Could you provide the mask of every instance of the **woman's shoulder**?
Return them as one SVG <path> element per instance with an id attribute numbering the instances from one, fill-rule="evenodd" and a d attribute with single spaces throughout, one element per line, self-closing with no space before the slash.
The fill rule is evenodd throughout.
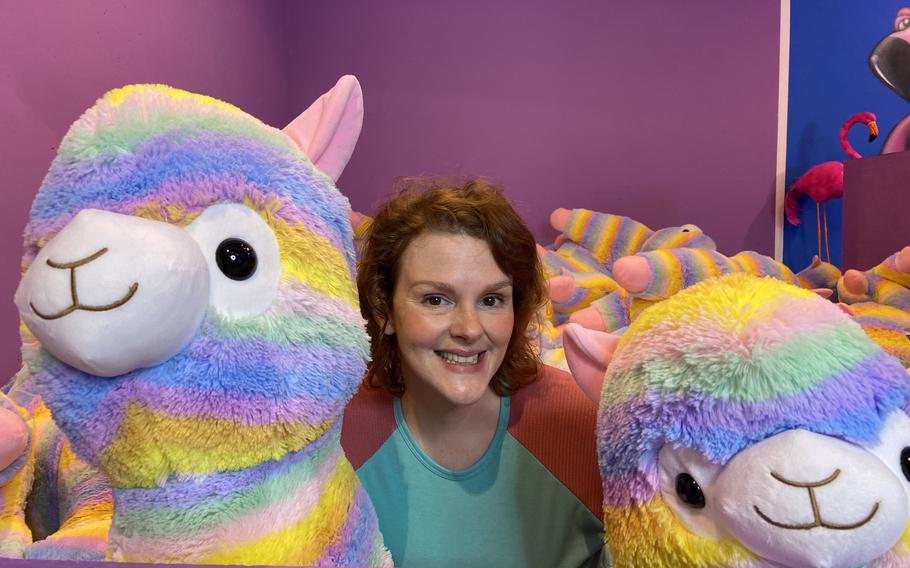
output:
<path id="1" fill-rule="evenodd" d="M 396 429 L 393 406 L 394 398 L 383 389 L 370 387 L 362 383 L 354 396 L 345 408 L 342 427 L 341 444 L 348 458 L 355 470 L 360 468 L 388 439 Z"/>
<path id="2" fill-rule="evenodd" d="M 602 505 L 602 491 L 597 460 L 595 437 L 597 407 L 583 394 L 569 373 L 541 364 L 536 381 L 520 389 L 511 398 L 508 432 L 569 489 L 599 518 Z"/>

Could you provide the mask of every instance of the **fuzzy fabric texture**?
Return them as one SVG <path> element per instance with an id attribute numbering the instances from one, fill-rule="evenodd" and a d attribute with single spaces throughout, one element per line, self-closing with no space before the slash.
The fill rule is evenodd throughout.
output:
<path id="1" fill-rule="evenodd" d="M 609 274 L 616 259 L 642 251 L 687 247 L 716 249 L 714 242 L 694 226 L 672 227 L 655 231 L 643 224 L 627 217 L 583 209 L 574 209 L 570 211 L 558 210 L 550 217 L 554 228 L 561 231 L 564 237 L 584 248 L 603 268 Z"/>
<path id="2" fill-rule="evenodd" d="M 873 302 L 894 307 L 910 313 L 910 245 L 899 251 L 891 255 L 878 265 L 864 272 L 849 269 L 837 282 L 836 287 L 839 300 L 849 304 L 865 302 Z"/>
<path id="3" fill-rule="evenodd" d="M 599 461 L 603 480 L 606 539 L 617 567 L 764 566 L 764 561 L 735 539 L 716 539 L 690 531 L 666 504 L 660 490 L 658 455 L 663 447 L 686 447 L 701 453 L 710 462 L 722 466 L 749 447 L 785 431 L 799 429 L 841 440 L 863 449 L 876 444 L 886 418 L 894 411 L 906 411 L 910 402 L 910 381 L 902 365 L 867 338 L 862 329 L 836 306 L 808 291 L 775 279 L 733 274 L 701 282 L 648 309 L 628 328 L 612 358 L 604 381 L 597 429 Z M 891 550 L 867 566 L 906 566 L 910 559 L 910 532 L 909 528 Z"/>
<path id="4" fill-rule="evenodd" d="M 899 359 L 905 367 L 910 368 L 910 313 L 894 307 L 870 302 L 851 304 L 851 308 L 855 315 L 854 320 L 861 325 L 868 336 L 888 353 Z"/>
<path id="5" fill-rule="evenodd" d="M 99 561 L 105 558 L 113 504 L 111 488 L 105 476 L 76 456 L 68 440 L 53 420 L 50 411 L 39 396 L 29 390 L 33 384 L 21 371 L 9 394 L 28 412 L 32 421 L 34 446 L 34 475 L 25 510 L 27 523 L 34 541 L 25 551 L 25 558 L 37 560 L 76 560 Z"/>
<path id="6" fill-rule="evenodd" d="M 7 416 L 19 416 L 28 436 L 28 441 L 23 451 L 10 463 L 0 470 L 0 558 L 23 558 L 26 548 L 32 544 L 32 533 L 26 524 L 25 515 L 26 500 L 34 477 L 35 446 L 34 441 L 34 423 L 29 412 L 0 391 L 0 410 L 11 413 Z"/>
<path id="7" fill-rule="evenodd" d="M 337 442 L 342 412 L 363 376 L 368 349 L 354 283 L 354 253 L 348 203 L 328 176 L 317 170 L 289 137 L 225 102 L 160 85 L 134 85 L 108 92 L 71 127 L 34 202 L 25 235 L 24 270 L 40 250 L 81 210 L 91 208 L 185 227 L 215 204 L 241 204 L 259 216 L 274 234 L 281 255 L 277 298 L 263 314 L 233 318 L 210 308 L 191 343 L 165 362 L 107 380 L 79 371 L 52 356 L 23 329 L 23 358 L 38 393 L 43 397 L 78 456 L 105 473 L 114 487 L 115 503 L 108 558 L 122 561 L 310 565 L 389 565 L 390 558 L 382 543 L 374 512 Z"/>

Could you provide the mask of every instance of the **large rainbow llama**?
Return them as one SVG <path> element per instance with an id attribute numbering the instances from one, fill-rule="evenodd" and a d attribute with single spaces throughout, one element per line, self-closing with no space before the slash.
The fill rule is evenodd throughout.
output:
<path id="1" fill-rule="evenodd" d="M 599 403 L 598 449 L 604 492 L 605 538 L 617 567 L 757 567 L 884 568 L 910 565 L 910 416 L 910 381 L 903 365 L 872 342 L 842 309 L 808 290 L 773 279 L 738 273 L 702 281 L 645 310 L 621 338 L 569 324 L 565 333 L 567 360 L 583 389 Z"/>
<path id="2" fill-rule="evenodd" d="M 43 398 L 79 456 L 105 473 L 112 485 L 115 502 L 106 557 L 117 561 L 305 565 L 390 565 L 373 508 L 339 445 L 342 410 L 360 383 L 368 350 L 353 279 L 354 261 L 348 202 L 333 185 L 348 159 L 361 129 L 362 99 L 358 82 L 349 75 L 281 132 L 226 103 L 160 85 L 133 85 L 108 92 L 71 127 L 34 202 L 25 235 L 24 274 L 15 298 L 22 318 L 24 368 L 17 381 L 30 383 Z"/>

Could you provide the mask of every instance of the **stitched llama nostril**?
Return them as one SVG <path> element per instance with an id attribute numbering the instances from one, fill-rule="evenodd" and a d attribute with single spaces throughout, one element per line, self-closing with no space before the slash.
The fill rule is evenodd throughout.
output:
<path id="1" fill-rule="evenodd" d="M 101 306 L 94 306 L 84 305 L 79 302 L 77 290 L 75 269 L 91 262 L 108 252 L 106 246 L 89 256 L 79 260 L 67 263 L 58 263 L 47 259 L 47 265 L 53 268 L 70 270 L 70 286 L 72 305 L 55 314 L 47 315 L 42 313 L 29 301 L 29 305 L 33 312 L 39 317 L 46 320 L 52 320 L 61 318 L 75 311 L 80 310 L 96 312 L 107 311 L 120 307 L 130 300 L 138 289 L 137 281 L 131 284 L 127 293 L 117 301 Z"/>

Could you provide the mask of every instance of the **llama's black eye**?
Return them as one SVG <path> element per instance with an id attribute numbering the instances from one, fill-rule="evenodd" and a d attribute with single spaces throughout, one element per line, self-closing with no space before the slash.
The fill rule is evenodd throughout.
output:
<path id="1" fill-rule="evenodd" d="M 900 458 L 900 464 L 902 472 L 906 480 L 910 483 L 910 447 L 904 447 L 901 453 Z"/>
<path id="2" fill-rule="evenodd" d="M 254 249 L 246 242 L 237 238 L 228 238 L 220 243 L 216 251 L 216 261 L 217 265 L 224 275 L 233 280 L 242 281 L 248 279 L 255 273 L 257 265 L 257 257 Z"/>
<path id="3" fill-rule="evenodd" d="M 676 493 L 683 502 L 692 507 L 697 509 L 704 508 L 706 504 L 705 495 L 695 479 L 689 473 L 679 473 L 676 478 Z"/>

